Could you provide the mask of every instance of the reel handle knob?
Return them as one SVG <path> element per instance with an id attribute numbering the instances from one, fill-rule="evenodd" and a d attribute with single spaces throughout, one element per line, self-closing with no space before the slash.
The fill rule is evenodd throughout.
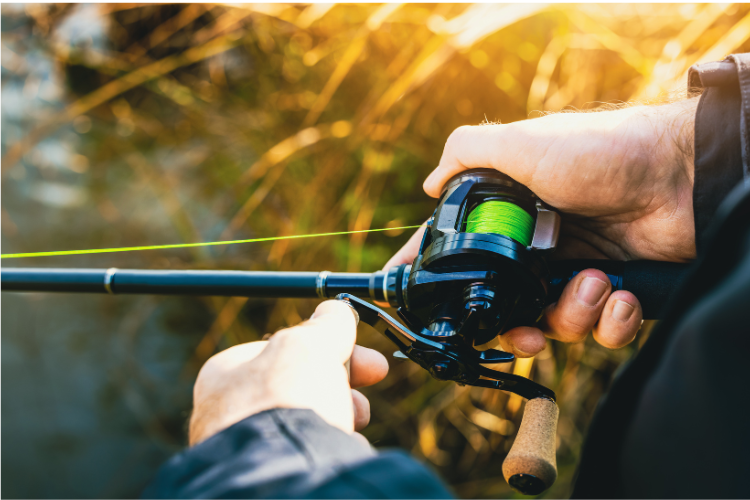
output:
<path id="1" fill-rule="evenodd" d="M 559 411 L 557 404 L 551 400 L 543 398 L 534 398 L 527 402 L 520 427 L 513 445 L 502 466 L 503 475 L 510 486 L 521 493 L 528 495 L 538 495 L 551 486 L 557 478 L 556 455 L 556 433 Z"/>

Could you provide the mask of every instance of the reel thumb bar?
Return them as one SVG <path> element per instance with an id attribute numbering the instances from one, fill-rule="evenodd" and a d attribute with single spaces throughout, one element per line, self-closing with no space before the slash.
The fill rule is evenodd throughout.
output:
<path id="1" fill-rule="evenodd" d="M 404 269 L 399 266 L 385 272 L 365 273 L 225 271 L 82 269 L 27 268 L 1 268 L 0 273 L 0 290 L 5 291 L 28 292 L 62 292 L 87 293 L 235 296 L 265 298 L 332 298 L 341 293 L 349 293 L 358 297 L 387 302 L 397 307 L 402 296 L 402 285 L 409 273 L 409 265 Z M 645 319 L 659 319 L 661 310 L 672 292 L 679 283 L 688 265 L 664 262 L 649 261 L 568 260 L 550 262 L 548 303 L 558 299 L 566 283 L 582 270 L 590 268 L 600 269 L 608 275 L 614 290 L 627 290 L 636 295 L 642 305 Z"/>

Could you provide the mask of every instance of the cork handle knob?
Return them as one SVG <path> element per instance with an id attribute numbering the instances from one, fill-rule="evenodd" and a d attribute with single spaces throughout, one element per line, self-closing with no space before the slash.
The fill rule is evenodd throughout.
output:
<path id="1" fill-rule="evenodd" d="M 505 478 L 511 487 L 523 494 L 530 495 L 538 495 L 551 486 L 557 478 L 556 455 L 556 431 L 559 411 L 555 402 L 542 398 L 530 399 L 526 404 L 522 422 L 512 447 L 503 464 L 502 470 Z"/>

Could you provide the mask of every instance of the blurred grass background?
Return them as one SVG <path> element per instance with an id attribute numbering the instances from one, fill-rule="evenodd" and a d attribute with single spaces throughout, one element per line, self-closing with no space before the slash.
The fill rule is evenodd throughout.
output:
<path id="1" fill-rule="evenodd" d="M 224 5 L 220 4 L 2 4 L 2 253 L 190 242 L 389 227 L 420 223 L 431 214 L 435 202 L 421 192 L 421 182 L 438 162 L 446 139 L 455 127 L 487 121 L 511 122 L 566 108 L 593 108 L 604 102 L 647 101 L 685 85 L 688 66 L 749 48 L 750 6 L 727 4 L 587 4 L 583 5 L 487 4 L 291 4 Z M 218 349 L 255 339 L 308 317 L 316 301 L 227 298 L 116 297 L 2 294 L 2 487 L 6 497 L 136 497 L 161 462 L 184 445 L 191 386 L 200 364 Z M 391 372 L 384 382 L 365 391 L 372 401 L 373 422 L 364 434 L 377 446 L 401 446 L 435 467 L 460 497 L 514 497 L 501 475 L 501 465 L 520 420 L 522 401 L 500 392 L 437 382 L 415 365 L 391 358 Z M 394 232 L 198 249 L 3 261 L 12 266 L 375 271 L 410 235 Z M 612 374 L 647 338 L 647 324 L 632 347 L 610 352 L 591 342 L 571 346 L 551 342 L 545 353 L 511 368 L 556 390 L 561 407 L 558 443 L 560 479 L 545 497 L 567 496 L 586 425 Z M 394 348 L 370 331 L 361 331 L 361 343 L 390 354 Z"/>

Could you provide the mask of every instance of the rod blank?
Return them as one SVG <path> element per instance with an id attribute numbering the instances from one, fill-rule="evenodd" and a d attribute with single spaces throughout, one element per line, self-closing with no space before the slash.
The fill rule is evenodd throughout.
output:
<path id="1" fill-rule="evenodd" d="M 86 269 L 14 268 L 2 268 L 0 286 L 3 291 L 104 293 L 125 294 L 203 295 L 269 298 L 330 298 L 343 291 L 361 297 L 370 297 L 371 274 L 361 273 L 272 272 L 236 271 L 197 271 Z"/>
<path id="2" fill-rule="evenodd" d="M 35 291 L 58 292 L 99 293 L 107 293 L 104 284 L 106 269 L 48 269 L 26 268 L 2 268 L 1 273 L 0 286 L 3 291 Z"/>

